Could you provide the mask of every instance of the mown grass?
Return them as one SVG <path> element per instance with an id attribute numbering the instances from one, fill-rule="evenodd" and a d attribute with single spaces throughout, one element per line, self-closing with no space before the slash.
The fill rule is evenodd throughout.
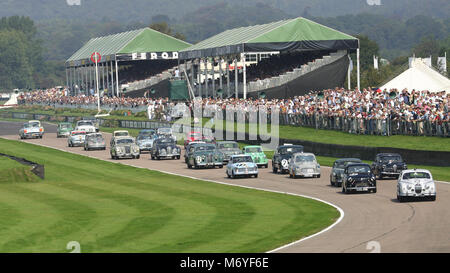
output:
<path id="1" fill-rule="evenodd" d="M 222 185 L 98 160 L 26 143 L 0 139 L 0 152 L 21 156 L 46 166 L 46 179 L 40 183 L 16 184 L 0 184 L 0 252 L 68 252 L 65 247 L 69 241 L 79 241 L 82 252 L 263 252 L 316 232 L 333 223 L 340 214 L 332 207 L 313 200 L 286 195 Z"/>
<path id="2" fill-rule="evenodd" d="M 17 183 L 32 182 L 36 182 L 40 180 L 38 177 L 31 172 L 31 167 L 23 165 L 16 161 L 6 157 L 0 155 L 0 183 Z"/>

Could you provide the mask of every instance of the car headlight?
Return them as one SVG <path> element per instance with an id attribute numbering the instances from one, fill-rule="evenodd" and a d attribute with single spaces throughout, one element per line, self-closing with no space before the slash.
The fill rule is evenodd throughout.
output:
<path id="1" fill-rule="evenodd" d="M 348 180 L 348 182 L 353 182 L 353 178 L 351 177 L 349 177 Z"/>
<path id="2" fill-rule="evenodd" d="M 201 162 L 202 161 L 202 157 L 201 156 L 197 156 L 196 159 L 197 162 Z"/>

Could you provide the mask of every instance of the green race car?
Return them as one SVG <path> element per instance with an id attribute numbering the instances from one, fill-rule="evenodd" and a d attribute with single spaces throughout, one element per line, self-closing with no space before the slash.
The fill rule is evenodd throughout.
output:
<path id="1" fill-rule="evenodd" d="M 268 160 L 261 146 L 255 146 L 245 146 L 243 149 L 243 153 L 252 157 L 254 163 L 256 163 L 258 167 L 265 166 L 263 167 L 268 168 Z"/>
<path id="2" fill-rule="evenodd" d="M 59 123 L 57 129 L 57 138 L 63 137 L 67 137 L 71 134 L 69 133 L 74 130 L 72 124 L 67 122 L 62 122 L 64 123 Z"/>

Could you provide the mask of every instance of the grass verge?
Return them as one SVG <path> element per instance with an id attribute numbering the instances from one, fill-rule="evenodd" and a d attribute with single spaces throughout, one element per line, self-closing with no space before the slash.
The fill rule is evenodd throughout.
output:
<path id="1" fill-rule="evenodd" d="M 0 184 L 0 252 L 67 252 L 66 245 L 69 241 L 79 241 L 82 252 L 263 252 L 317 232 L 334 222 L 339 216 L 337 210 L 326 204 L 305 198 L 222 185 L 108 162 L 21 142 L 0 139 L 0 152 L 20 156 L 45 165 L 47 177 L 43 183 L 14 184 Z"/>

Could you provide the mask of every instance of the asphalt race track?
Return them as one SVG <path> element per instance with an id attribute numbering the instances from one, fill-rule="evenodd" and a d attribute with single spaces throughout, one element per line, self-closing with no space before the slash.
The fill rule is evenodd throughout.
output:
<path id="1" fill-rule="evenodd" d="M 372 241 L 380 242 L 381 252 L 450 252 L 450 183 L 437 183 L 437 198 L 436 202 L 420 201 L 401 203 L 396 201 L 396 180 L 385 180 L 377 181 L 378 190 L 377 194 L 342 194 L 340 188 L 331 187 L 329 181 L 330 167 L 322 167 L 321 179 L 290 179 L 288 175 L 272 174 L 270 164 L 268 169 L 261 169 L 258 178 L 242 179 L 228 179 L 225 173 L 225 169 L 188 169 L 182 156 L 180 160 L 151 160 L 146 152 L 140 159 L 128 160 L 119 160 L 120 163 L 204 179 L 260 188 L 276 191 L 305 195 L 322 199 L 338 206 L 346 213 L 344 219 L 331 229 L 317 236 L 278 250 L 278 252 L 371 252 L 368 243 Z M 44 124 L 46 135 L 41 139 L 30 139 L 25 142 L 48 146 L 83 155 L 88 155 L 99 159 L 116 162 L 110 158 L 109 147 L 104 151 L 84 151 L 82 147 L 71 148 L 67 147 L 67 140 L 63 138 L 56 138 L 56 125 Z M 0 136 L 8 139 L 19 140 L 18 131 L 21 126 L 21 122 L 0 122 Z M 111 134 L 104 133 L 107 145 Z"/>

